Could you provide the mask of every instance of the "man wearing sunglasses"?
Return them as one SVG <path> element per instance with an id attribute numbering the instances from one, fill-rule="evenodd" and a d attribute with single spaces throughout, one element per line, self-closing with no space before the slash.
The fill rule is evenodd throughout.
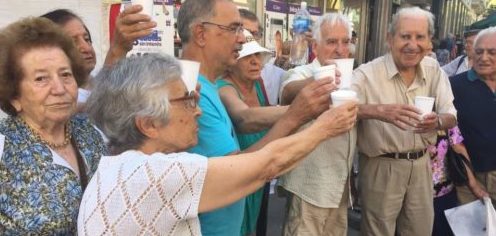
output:
<path id="1" fill-rule="evenodd" d="M 188 151 L 209 157 L 231 155 L 239 152 L 239 145 L 230 119 L 219 97 L 216 81 L 229 66 L 235 65 L 243 43 L 246 39 L 242 33 L 243 27 L 241 17 L 235 4 L 227 0 L 186 0 L 182 5 L 178 15 L 178 32 L 183 44 L 183 59 L 201 62 L 198 81 L 201 86 L 199 106 L 202 110 L 202 115 L 198 120 L 199 129 L 198 138 L 198 144 Z M 329 108 L 328 92 L 335 86 L 322 81 L 311 84 L 296 98 L 294 103 L 272 128 L 264 138 L 246 150 L 246 152 L 251 152 L 259 149 L 271 141 L 289 134 L 297 130 L 299 126 Z M 239 235 L 244 212 L 244 199 L 231 205 L 199 216 L 200 220 L 202 235 L 228 236 Z"/>

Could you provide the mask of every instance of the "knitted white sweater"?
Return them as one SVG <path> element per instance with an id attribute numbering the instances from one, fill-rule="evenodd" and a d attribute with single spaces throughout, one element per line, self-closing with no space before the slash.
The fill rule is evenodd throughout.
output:
<path id="1" fill-rule="evenodd" d="M 78 220 L 78 235 L 102 235 L 201 235 L 199 221 L 197 215 L 200 196 L 207 168 L 207 158 L 195 154 L 183 153 L 164 154 L 158 153 L 147 155 L 138 151 L 128 151 L 116 156 L 108 156 L 102 157 L 97 171 L 85 190 L 80 208 Z"/>

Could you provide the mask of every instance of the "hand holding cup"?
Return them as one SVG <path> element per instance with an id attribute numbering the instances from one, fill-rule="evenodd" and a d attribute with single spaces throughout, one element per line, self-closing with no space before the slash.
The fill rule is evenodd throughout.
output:
<path id="1" fill-rule="evenodd" d="M 415 107 L 419 109 L 421 112 L 421 118 L 422 118 L 426 115 L 432 112 L 435 100 L 436 99 L 432 97 L 420 96 L 416 96 L 414 101 L 415 103 Z"/>
<path id="2" fill-rule="evenodd" d="M 313 70 L 313 75 L 315 80 L 326 79 L 330 79 L 333 83 L 336 75 L 336 66 L 335 64 L 331 64 L 331 65 L 322 66 Z"/>

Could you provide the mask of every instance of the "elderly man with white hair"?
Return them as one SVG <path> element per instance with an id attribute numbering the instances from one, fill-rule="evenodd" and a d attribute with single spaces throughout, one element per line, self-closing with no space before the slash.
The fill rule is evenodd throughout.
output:
<path id="1" fill-rule="evenodd" d="M 434 215 L 433 208 L 433 186 L 429 155 L 426 151 L 427 146 L 435 143 L 437 130 L 443 130 L 456 126 L 456 111 L 453 105 L 453 96 L 447 76 L 433 58 L 423 56 L 434 32 L 434 16 L 429 12 L 416 7 L 402 8 L 393 17 L 388 32 L 387 42 L 390 49 L 389 53 L 357 68 L 353 76 L 352 89 L 356 91 L 360 100 L 358 132 L 358 148 L 361 153 L 359 182 L 360 194 L 362 201 L 362 217 L 361 232 L 365 235 L 393 236 L 396 232 L 400 235 L 431 235 Z M 417 96 L 435 97 L 434 110 L 424 114 L 413 105 Z"/>
<path id="2" fill-rule="evenodd" d="M 356 142 L 356 130 L 354 129 L 346 133 L 328 140 L 319 145 L 300 166 L 280 178 L 280 184 L 289 194 L 287 214 L 287 219 L 284 226 L 284 235 L 347 235 L 347 211 L 349 195 L 349 178 Z M 283 80 L 281 92 L 281 100 L 283 104 L 289 104 L 304 85 L 314 80 L 312 73 L 314 69 L 330 63 L 332 59 L 345 58 L 349 56 L 349 47 L 352 29 L 350 22 L 344 15 L 336 13 L 329 13 L 319 18 L 314 27 L 313 32 L 315 40 L 311 46 L 317 57 L 311 64 L 300 66 L 289 71 Z"/>
<path id="3" fill-rule="evenodd" d="M 191 60 L 200 62 L 198 82 L 201 86 L 199 103 L 202 113 L 198 120 L 199 127 L 198 144 L 188 151 L 210 157 L 239 154 L 240 148 L 232 122 L 225 107 L 222 103 L 218 92 L 217 81 L 229 66 L 233 66 L 237 62 L 242 46 L 246 39 L 243 33 L 243 26 L 239 12 L 235 4 L 229 0 L 185 0 L 178 13 L 178 32 L 183 44 L 183 59 Z M 305 87 L 281 118 L 277 120 L 264 137 L 243 151 L 247 153 L 258 150 L 271 141 L 289 135 L 303 124 L 329 108 L 328 94 L 334 86 L 328 81 L 316 81 Z M 202 235 L 225 236 L 239 235 L 244 215 L 244 198 L 226 207 L 200 215 Z"/>
<path id="4" fill-rule="evenodd" d="M 479 32 L 475 39 L 473 54 L 473 66 L 471 70 L 457 75 L 451 78 L 451 85 L 455 99 L 454 104 L 458 112 L 459 127 L 464 138 L 463 142 L 466 148 L 474 169 L 477 184 L 486 189 L 494 204 L 496 199 L 496 146 L 494 145 L 496 140 L 496 31 L 496 27 L 492 27 Z M 466 203 L 475 200 L 478 193 L 473 193 L 466 187 L 457 188 L 460 203 Z"/>

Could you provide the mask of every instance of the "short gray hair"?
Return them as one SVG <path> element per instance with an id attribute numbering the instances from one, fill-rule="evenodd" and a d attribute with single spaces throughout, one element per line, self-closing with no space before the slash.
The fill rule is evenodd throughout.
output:
<path id="1" fill-rule="evenodd" d="M 182 4 L 178 13 L 177 20 L 177 25 L 178 33 L 180 38 L 183 43 L 188 43 L 190 39 L 191 35 L 191 27 L 192 25 L 208 19 L 215 16 L 215 5 L 218 0 L 187 0 Z"/>
<path id="2" fill-rule="evenodd" d="M 339 13 L 327 13 L 318 18 L 318 19 L 313 28 L 313 38 L 317 41 L 315 42 L 320 43 L 322 39 L 321 32 L 321 27 L 326 23 L 327 23 L 332 27 L 338 25 L 336 24 L 341 24 L 345 26 L 347 28 L 348 32 L 348 37 L 351 38 L 353 28 L 352 25 L 351 21 L 344 15 Z"/>
<path id="3" fill-rule="evenodd" d="M 474 48 L 477 45 L 481 38 L 489 36 L 496 34 L 496 26 L 494 26 L 485 29 L 479 32 L 475 38 L 474 43 Z M 492 37 L 495 37 L 495 41 L 496 39 L 496 35 Z"/>
<path id="4" fill-rule="evenodd" d="M 168 94 L 161 90 L 167 83 L 181 78 L 181 69 L 177 60 L 170 56 L 157 54 L 149 54 L 139 57 L 131 57 L 122 60 L 111 68 L 104 69 L 98 76 L 92 93 L 87 102 L 88 113 L 90 118 L 107 137 L 109 140 L 109 145 L 117 151 L 123 151 L 131 149 L 137 149 L 147 139 L 137 128 L 135 124 L 135 117 L 149 117 L 160 121 L 166 124 L 168 120 L 169 110 L 170 104 L 168 98 Z"/>
<path id="5" fill-rule="evenodd" d="M 428 34 L 429 36 L 433 36 L 435 32 L 434 23 L 435 17 L 432 13 L 428 11 L 415 6 L 416 7 L 408 7 L 399 9 L 397 13 L 396 13 L 392 16 L 392 20 L 389 26 L 388 31 L 389 34 L 393 35 L 395 34 L 397 29 L 396 29 L 399 22 L 399 19 L 403 16 L 409 15 L 410 16 L 423 16 L 427 19 L 428 23 Z"/>

